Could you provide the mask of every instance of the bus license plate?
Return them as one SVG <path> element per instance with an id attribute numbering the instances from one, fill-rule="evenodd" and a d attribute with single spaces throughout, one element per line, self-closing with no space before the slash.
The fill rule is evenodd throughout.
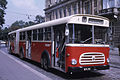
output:
<path id="1" fill-rule="evenodd" d="M 92 69 L 90 68 L 84 68 L 84 71 L 90 71 Z"/>

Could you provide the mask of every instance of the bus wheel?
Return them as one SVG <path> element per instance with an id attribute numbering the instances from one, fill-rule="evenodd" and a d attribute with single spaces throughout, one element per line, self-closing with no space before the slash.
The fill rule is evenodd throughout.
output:
<path id="1" fill-rule="evenodd" d="M 41 67 L 46 70 L 48 70 L 48 60 L 46 56 L 44 56 L 46 55 L 42 56 L 41 61 Z"/>
<path id="2" fill-rule="evenodd" d="M 20 58 L 23 59 L 24 57 L 24 52 L 22 48 L 20 51 Z"/>
<path id="3" fill-rule="evenodd" d="M 44 69 L 47 70 L 48 70 L 48 60 L 45 56 L 43 59 L 44 63 Z"/>
<path id="4" fill-rule="evenodd" d="M 41 67 L 44 68 L 43 62 L 43 58 L 41 58 Z"/>

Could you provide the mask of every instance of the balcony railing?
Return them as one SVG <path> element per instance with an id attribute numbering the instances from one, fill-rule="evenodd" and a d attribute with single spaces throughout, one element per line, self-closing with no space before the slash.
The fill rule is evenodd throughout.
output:
<path id="1" fill-rule="evenodd" d="M 111 8 L 103 9 L 99 11 L 99 15 L 104 15 L 115 14 L 119 12 L 120 12 L 120 8 L 113 7 Z"/>

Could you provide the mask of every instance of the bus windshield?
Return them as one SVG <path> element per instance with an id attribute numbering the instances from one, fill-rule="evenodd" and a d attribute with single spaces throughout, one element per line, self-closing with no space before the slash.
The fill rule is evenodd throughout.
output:
<path id="1" fill-rule="evenodd" d="M 69 43 L 73 43 L 88 44 L 93 44 L 93 37 L 92 32 L 93 34 L 92 26 L 88 25 L 84 25 L 74 24 L 69 24 Z M 105 40 L 106 42 L 105 37 L 107 32 L 107 28 L 98 26 L 95 26 L 94 29 L 94 44 L 105 44 Z"/>

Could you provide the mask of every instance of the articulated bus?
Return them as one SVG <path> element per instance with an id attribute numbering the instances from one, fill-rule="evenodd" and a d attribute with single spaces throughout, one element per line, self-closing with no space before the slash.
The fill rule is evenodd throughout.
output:
<path id="1" fill-rule="evenodd" d="M 109 46 L 107 43 L 107 30 L 109 26 L 109 21 L 107 18 L 99 16 L 83 14 L 75 14 L 77 15 L 73 15 L 66 17 L 50 21 L 35 25 L 20 29 L 13 31 L 8 34 L 9 38 L 9 52 L 12 53 L 16 54 L 20 56 L 20 58 L 26 58 L 37 62 L 40 63 L 42 68 L 47 70 L 51 68 L 53 68 L 62 71 L 66 73 L 79 72 L 85 71 L 102 70 L 109 69 Z"/>

